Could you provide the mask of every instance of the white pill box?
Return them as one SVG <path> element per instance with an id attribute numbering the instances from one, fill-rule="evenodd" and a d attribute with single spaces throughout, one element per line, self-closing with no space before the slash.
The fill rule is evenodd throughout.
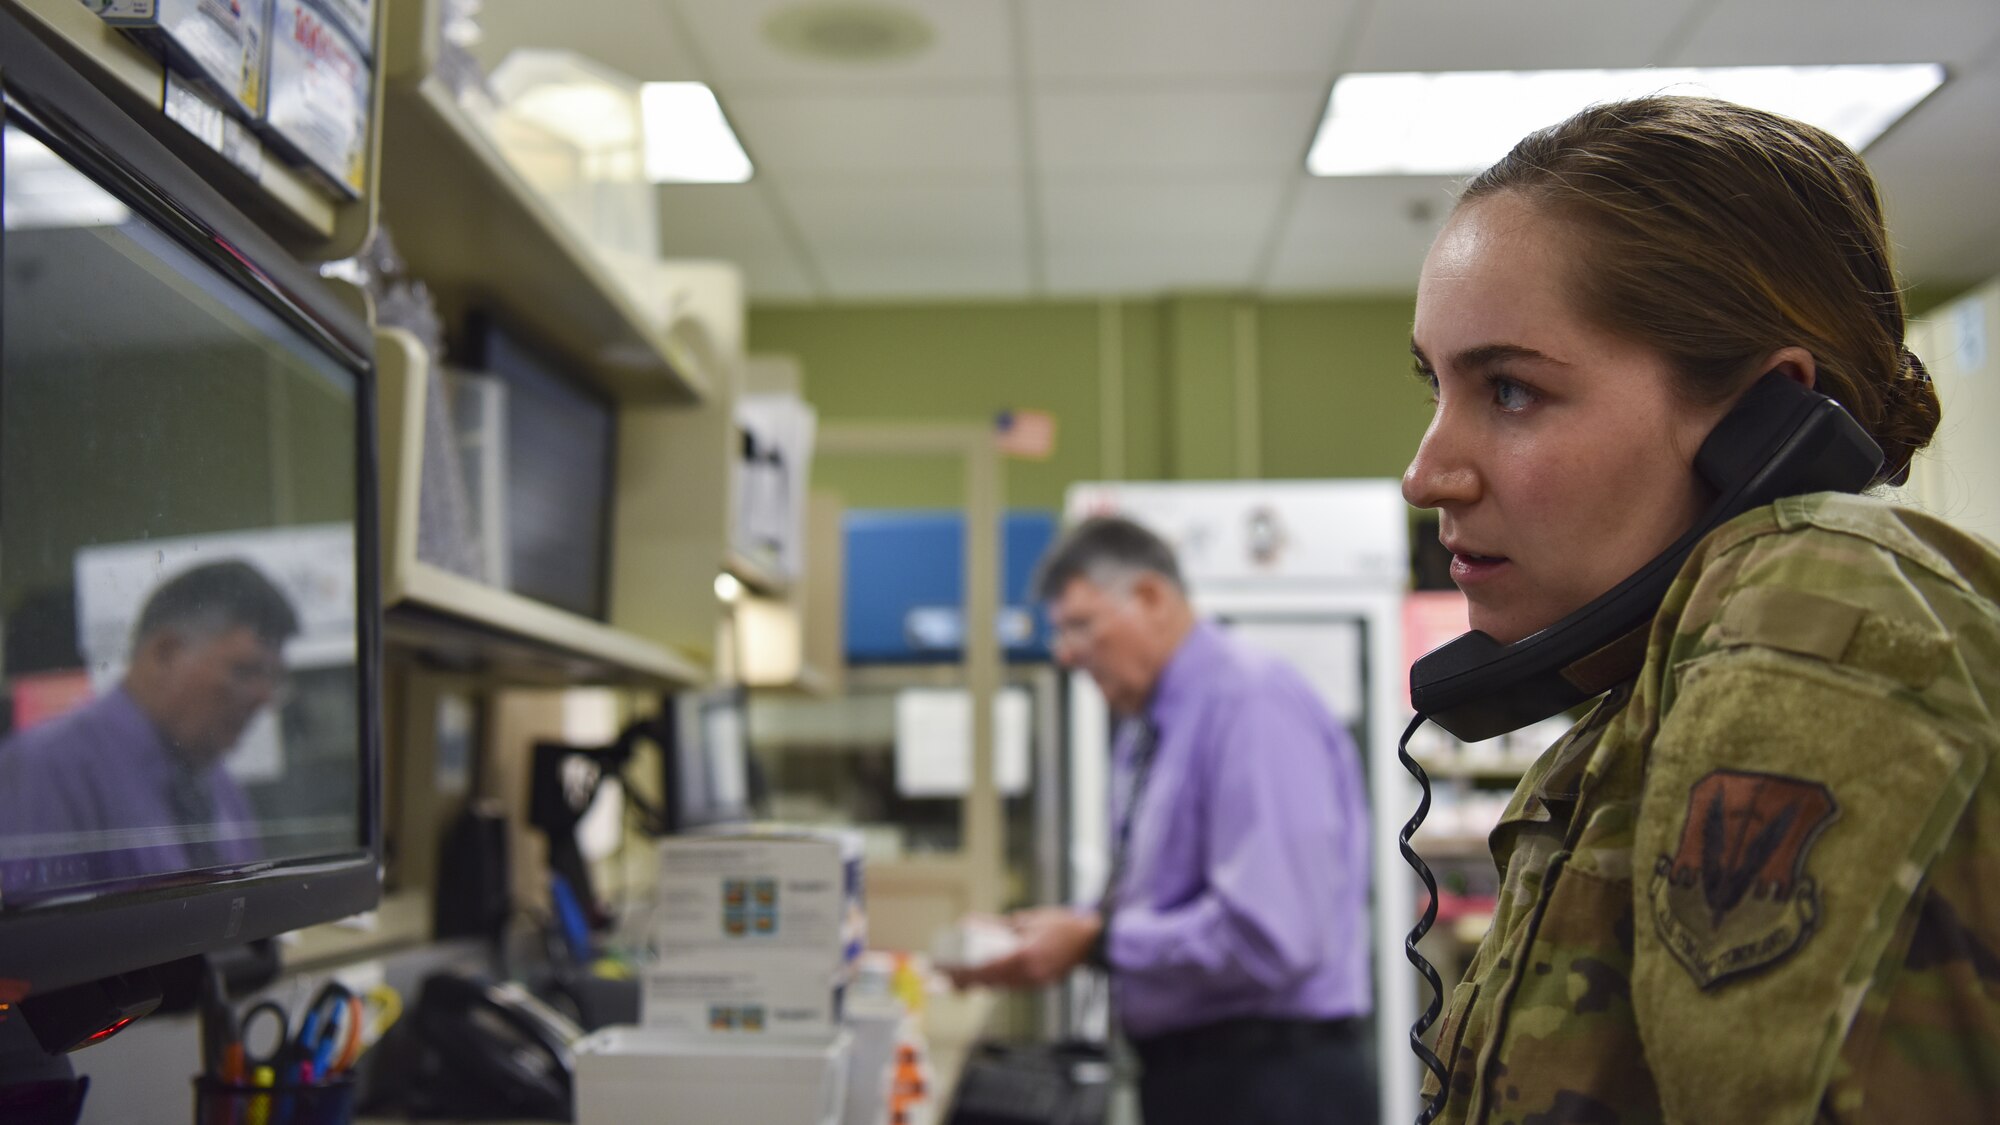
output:
<path id="1" fill-rule="evenodd" d="M 375 0 L 325 0 L 325 9 L 340 25 L 347 35 L 360 49 L 364 58 L 373 59 L 374 23 L 377 5 Z"/>
<path id="2" fill-rule="evenodd" d="M 665 1121 L 676 1125 L 838 1125 L 844 1103 L 851 1039 L 845 1032 L 818 1043 L 700 1043 L 649 1029 L 611 1026 L 586 1037 L 575 1046 L 575 1121 L 580 1125 L 630 1125 Z"/>
<path id="3" fill-rule="evenodd" d="M 106 23 L 126 31 L 165 54 L 170 67 L 197 80 L 222 97 L 233 110 L 253 121 L 265 111 L 267 88 L 267 43 L 273 0 L 84 0 Z"/>
<path id="4" fill-rule="evenodd" d="M 269 55 L 269 98 L 264 120 L 265 134 L 286 156 L 314 171 L 333 188 L 350 197 L 359 196 L 365 183 L 373 70 L 363 50 L 326 8 L 313 0 L 277 0 L 272 15 Z"/>

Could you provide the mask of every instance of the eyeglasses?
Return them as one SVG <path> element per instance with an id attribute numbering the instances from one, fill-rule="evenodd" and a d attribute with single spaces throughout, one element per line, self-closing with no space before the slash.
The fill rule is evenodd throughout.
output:
<path id="1" fill-rule="evenodd" d="M 227 684 L 231 690 L 243 694 L 268 694 L 274 703 L 282 703 L 290 697 L 292 686 L 290 673 L 281 660 L 275 659 L 243 660 L 230 663 L 226 671 Z"/>
<path id="2" fill-rule="evenodd" d="M 1051 621 L 1052 644 L 1059 647 L 1080 647 L 1086 645 L 1095 635 L 1097 624 L 1094 618 L 1080 618 L 1066 621 Z"/>

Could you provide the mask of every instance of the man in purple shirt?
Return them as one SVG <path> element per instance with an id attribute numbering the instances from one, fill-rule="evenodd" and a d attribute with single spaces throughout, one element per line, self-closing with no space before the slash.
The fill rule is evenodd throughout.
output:
<path id="1" fill-rule="evenodd" d="M 120 686 L 73 712 L 19 733 L 0 747 L 0 893 L 11 899 L 165 873 L 241 864 L 258 858 L 254 815 L 242 790 L 220 765 L 255 716 L 273 701 L 284 677 L 282 645 L 298 628 L 297 616 L 281 591 L 247 562 L 229 561 L 193 567 L 166 582 L 149 598 L 135 627 L 130 666 Z"/>
<path id="2" fill-rule="evenodd" d="M 1245 649 L 1193 614 L 1172 552 L 1158 537 L 1130 520 L 1099 517 L 1072 529 L 1043 562 L 1037 592 L 1049 603 L 1059 662 L 1089 672 L 1122 722 L 1114 745 L 1110 882 L 1100 901 L 1087 908 L 1041 908 L 1011 916 L 1021 947 L 1000 961 L 958 974 L 960 983 L 1033 988 L 1055 982 L 1080 964 L 1095 963 L 1109 971 L 1115 1017 L 1141 1060 L 1140 1097 L 1146 1125 L 1300 1125 L 1376 1121 L 1376 1091 L 1364 1024 L 1372 1009 L 1367 921 L 1370 867 L 1365 790 L 1353 742 L 1296 671 L 1274 658 Z"/>

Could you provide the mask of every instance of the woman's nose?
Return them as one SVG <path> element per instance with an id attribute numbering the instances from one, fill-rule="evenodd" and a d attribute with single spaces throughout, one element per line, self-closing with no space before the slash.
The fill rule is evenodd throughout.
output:
<path id="1" fill-rule="evenodd" d="M 1461 422 L 1444 407 L 1440 405 L 1402 478 L 1402 491 L 1407 503 L 1419 508 L 1438 508 L 1471 503 L 1479 497 L 1479 477 L 1473 465 Z"/>

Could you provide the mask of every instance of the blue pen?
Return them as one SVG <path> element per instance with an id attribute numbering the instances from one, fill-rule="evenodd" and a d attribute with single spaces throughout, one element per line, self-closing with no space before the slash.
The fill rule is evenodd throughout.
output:
<path id="1" fill-rule="evenodd" d="M 565 942 L 569 947 L 573 960 L 580 964 L 588 963 L 591 956 L 591 945 L 588 922 L 582 905 L 573 888 L 561 874 L 552 872 L 550 877 L 552 898 Z"/>
<path id="2" fill-rule="evenodd" d="M 320 1018 L 319 1006 L 316 1004 L 306 1012 L 296 1043 L 303 1061 L 312 1062 L 318 1053 L 315 1038 Z"/>
<path id="3" fill-rule="evenodd" d="M 319 1044 L 313 1059 L 313 1081 L 322 1081 L 329 1077 L 330 1068 L 338 1048 L 338 1037 L 330 1026 Z M 329 1024 L 336 1022 L 329 1019 Z"/>

